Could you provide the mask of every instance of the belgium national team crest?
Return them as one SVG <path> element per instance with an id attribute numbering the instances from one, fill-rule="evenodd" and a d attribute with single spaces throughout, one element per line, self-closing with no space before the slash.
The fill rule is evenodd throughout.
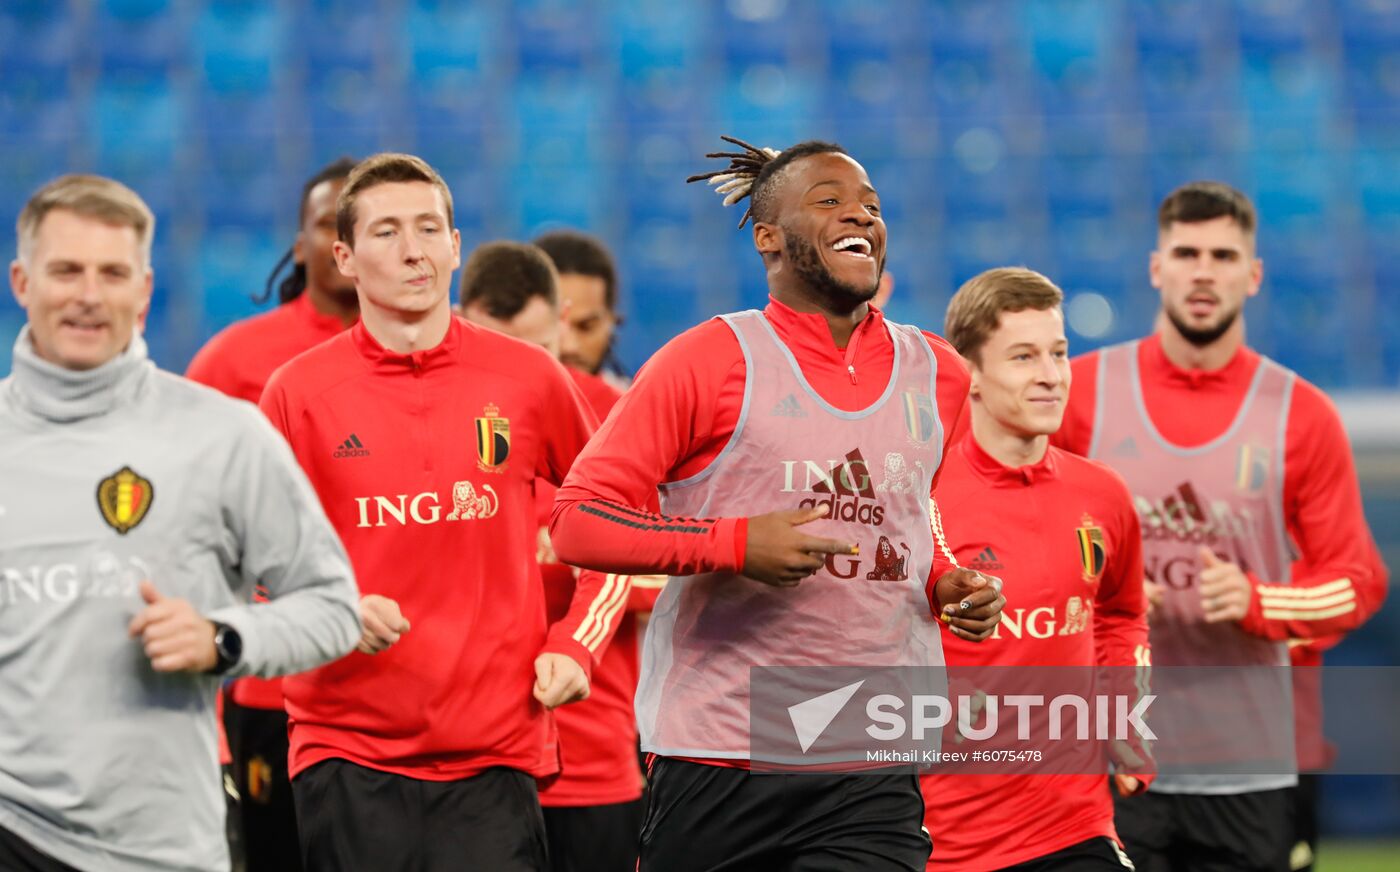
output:
<path id="1" fill-rule="evenodd" d="M 476 417 L 476 441 L 479 465 L 483 471 L 496 472 L 504 471 L 510 448 L 510 419 L 500 416 L 498 407 L 489 403 L 483 410 L 483 417 Z"/>
<path id="2" fill-rule="evenodd" d="M 1077 531 L 1083 578 L 1086 583 L 1093 583 L 1101 578 L 1106 562 L 1106 547 L 1101 527 L 1095 526 L 1092 517 L 1086 514 L 1081 520 L 1086 526 L 1079 527 Z"/>
<path id="3" fill-rule="evenodd" d="M 124 467 L 117 472 L 100 482 L 97 489 L 97 501 L 104 520 L 119 534 L 124 535 L 140 524 L 147 514 L 152 503 L 154 490 L 151 482 L 128 467 Z"/>
<path id="4" fill-rule="evenodd" d="M 903 395 L 903 405 L 904 417 L 908 434 L 917 443 L 927 443 L 934 435 L 937 423 L 932 399 L 928 394 L 914 391 L 905 391 Z"/>

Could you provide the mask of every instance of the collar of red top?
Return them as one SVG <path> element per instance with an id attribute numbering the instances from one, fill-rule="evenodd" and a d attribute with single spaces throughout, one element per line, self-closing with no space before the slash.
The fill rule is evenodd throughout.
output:
<path id="1" fill-rule="evenodd" d="M 983 479 L 995 485 L 1019 486 L 1029 486 L 1040 482 L 1053 480 L 1057 477 L 1059 464 L 1055 447 L 1048 447 L 1043 458 L 1037 463 L 1014 468 L 1006 466 L 986 452 L 977 442 L 970 427 L 959 447 L 971 468 Z"/>
<path id="2" fill-rule="evenodd" d="M 435 347 L 406 354 L 401 354 L 384 348 L 370 333 L 361 320 L 350 328 L 350 334 L 357 351 L 375 370 L 388 371 L 421 370 L 426 371 L 449 365 L 455 360 L 465 332 L 471 327 L 454 315 L 450 320 L 447 332 L 443 340 Z"/>
<path id="3" fill-rule="evenodd" d="M 343 330 L 344 326 L 338 317 L 321 313 L 315 308 L 308 291 L 304 291 L 287 305 L 293 307 L 293 311 L 316 331 L 330 335 L 337 334 Z"/>
<path id="4" fill-rule="evenodd" d="M 1225 366 L 1215 370 L 1182 369 L 1169 359 L 1162 347 L 1160 336 L 1155 333 L 1141 341 L 1143 352 L 1139 359 L 1143 369 L 1144 381 L 1159 382 L 1163 381 L 1191 389 L 1226 386 L 1247 383 L 1252 376 L 1258 360 L 1258 354 L 1242 344 Z"/>
<path id="5" fill-rule="evenodd" d="M 843 368 L 849 365 L 846 348 L 837 348 L 825 317 L 819 313 L 799 312 L 771 297 L 763 313 L 799 360 L 826 359 Z M 848 347 L 853 350 L 869 332 L 876 331 L 883 336 L 884 315 L 872 304 L 869 308 L 869 315 L 854 329 Z"/>

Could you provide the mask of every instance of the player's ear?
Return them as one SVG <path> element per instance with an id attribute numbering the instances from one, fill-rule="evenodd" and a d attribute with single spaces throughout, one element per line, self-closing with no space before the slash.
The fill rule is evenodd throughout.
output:
<path id="1" fill-rule="evenodd" d="M 354 256 L 353 247 L 342 241 L 338 240 L 333 243 L 332 251 L 339 270 L 343 276 L 352 279 L 356 278 L 354 267 Z"/>
<path id="2" fill-rule="evenodd" d="M 1264 275 L 1264 264 L 1261 258 L 1255 257 L 1252 262 L 1251 267 L 1251 286 L 1248 292 L 1248 296 L 1252 297 L 1258 294 L 1261 288 Z"/>
<path id="3" fill-rule="evenodd" d="M 762 255 L 776 255 L 781 252 L 783 245 L 783 231 L 778 225 L 762 222 L 754 222 L 753 229 L 753 237 L 756 250 Z"/>

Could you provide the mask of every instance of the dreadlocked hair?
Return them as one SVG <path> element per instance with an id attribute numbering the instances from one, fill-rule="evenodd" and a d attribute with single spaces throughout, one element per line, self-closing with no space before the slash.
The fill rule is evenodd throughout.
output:
<path id="1" fill-rule="evenodd" d="M 687 177 L 687 183 L 705 181 L 716 188 L 716 193 L 722 196 L 724 206 L 735 205 L 746 198 L 749 202 L 738 226 L 741 230 L 749 220 L 763 221 L 771 211 L 772 189 L 771 181 L 787 166 L 800 158 L 823 153 L 848 154 L 839 144 L 817 140 L 804 141 L 781 151 L 766 147 L 757 147 L 736 138 L 722 135 L 721 139 L 744 150 L 740 152 L 709 152 L 704 157 L 730 160 L 726 168 Z"/>
<path id="2" fill-rule="evenodd" d="M 265 303 L 271 298 L 273 287 L 277 285 L 279 305 L 292 301 L 305 291 L 307 279 L 305 265 L 295 263 L 290 273 L 278 283 L 277 278 L 294 258 L 294 247 L 290 247 L 278 261 L 268 276 L 263 293 L 252 298 L 257 304 Z M 298 226 L 304 222 L 309 195 L 314 188 L 323 183 L 347 178 L 358 161 L 345 155 L 324 166 L 303 185 L 298 215 Z"/>

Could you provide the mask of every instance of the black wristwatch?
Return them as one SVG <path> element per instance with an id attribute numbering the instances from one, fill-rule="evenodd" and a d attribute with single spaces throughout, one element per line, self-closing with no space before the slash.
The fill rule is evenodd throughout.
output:
<path id="1" fill-rule="evenodd" d="M 216 663 L 211 672 L 215 674 L 224 674 L 240 662 L 243 648 L 241 636 L 238 631 L 229 625 L 217 622 L 212 622 L 215 629 L 214 644 L 217 658 Z"/>

